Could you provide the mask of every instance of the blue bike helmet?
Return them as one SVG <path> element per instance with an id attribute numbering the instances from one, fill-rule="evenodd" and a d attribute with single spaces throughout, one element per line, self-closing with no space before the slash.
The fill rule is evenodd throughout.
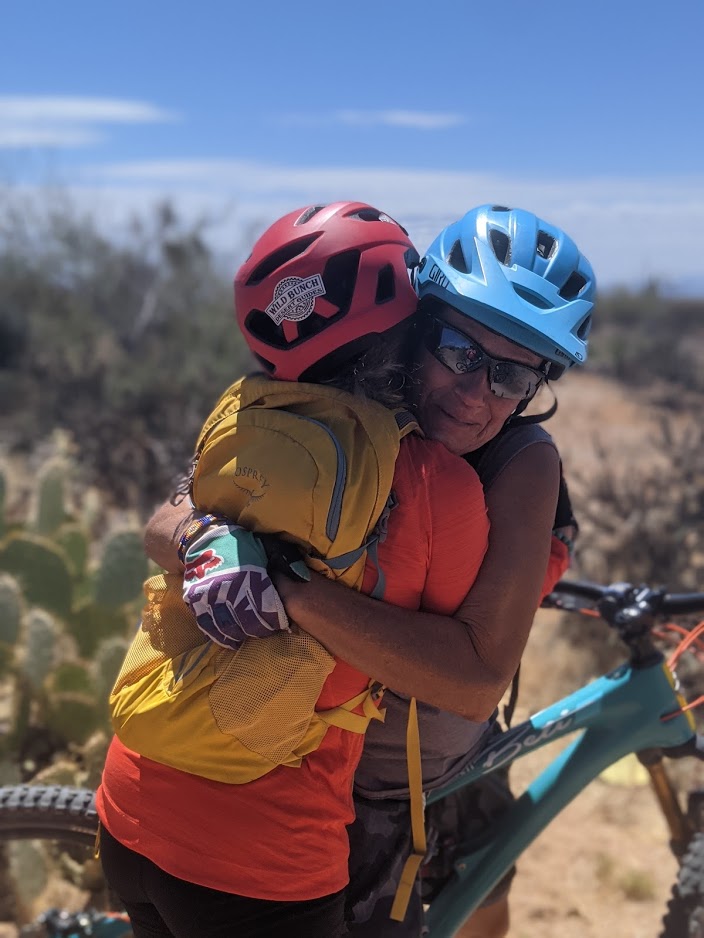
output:
<path id="1" fill-rule="evenodd" d="M 586 360 L 589 334 L 596 288 L 593 270 L 572 239 L 559 228 L 547 223 L 528 211 L 492 205 L 483 205 L 469 211 L 462 219 L 446 227 L 431 244 L 417 271 L 416 285 L 420 299 L 433 298 L 449 305 L 488 328 L 545 358 L 550 363 L 548 377 L 555 380 L 567 369 Z"/>

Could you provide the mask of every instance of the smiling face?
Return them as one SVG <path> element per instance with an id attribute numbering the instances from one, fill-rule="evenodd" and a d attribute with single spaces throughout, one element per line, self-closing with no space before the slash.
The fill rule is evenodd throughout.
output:
<path id="1" fill-rule="evenodd" d="M 496 436 L 518 405 L 519 401 L 498 397 L 489 388 L 487 368 L 482 367 L 475 371 L 457 375 L 439 361 L 426 348 L 421 348 L 418 361 L 419 369 L 414 376 L 417 382 L 415 400 L 419 422 L 428 437 L 442 443 L 452 454 L 461 455 L 474 451 Z M 537 368 L 544 362 L 538 355 L 493 332 L 449 306 L 444 305 L 434 314 L 479 343 L 488 355 L 498 359 L 506 359 Z"/>

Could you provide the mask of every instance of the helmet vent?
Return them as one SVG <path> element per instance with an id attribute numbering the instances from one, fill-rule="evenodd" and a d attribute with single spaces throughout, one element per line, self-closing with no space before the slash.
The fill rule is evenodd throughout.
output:
<path id="1" fill-rule="evenodd" d="M 588 338 L 591 330 L 592 317 L 589 314 L 580 325 L 577 331 L 578 338 L 584 341 Z"/>
<path id="2" fill-rule="evenodd" d="M 379 221 L 381 213 L 377 210 L 370 207 L 361 209 L 358 211 L 353 213 L 348 217 L 368 222 L 372 222 Z"/>
<path id="3" fill-rule="evenodd" d="M 559 294 L 563 299 L 570 300 L 575 299 L 587 283 L 586 277 L 576 271 L 571 273 L 567 281 L 559 292 Z"/>
<path id="4" fill-rule="evenodd" d="M 393 299 L 395 296 L 395 281 L 393 265 L 389 264 L 383 267 L 379 272 L 378 277 L 376 295 L 375 299 L 377 304 L 381 304 Z"/>
<path id="5" fill-rule="evenodd" d="M 515 284 L 513 284 L 513 288 L 517 295 L 533 306 L 540 309 L 552 309 L 551 304 L 538 295 Z"/>
<path id="6" fill-rule="evenodd" d="M 385 213 L 371 207 L 363 208 L 348 217 L 367 222 L 383 222 L 390 223 L 398 227 L 408 236 L 407 230 L 397 222 Z"/>
<path id="7" fill-rule="evenodd" d="M 345 315 L 350 307 L 356 287 L 360 257 L 360 250 L 350 250 L 335 255 L 329 259 L 325 265 L 323 276 L 326 292 L 326 300 L 338 307 L 339 311 Z"/>
<path id="8" fill-rule="evenodd" d="M 453 245 L 448 257 L 448 261 L 449 265 L 458 271 L 466 274 L 470 272 L 460 241 L 458 239 Z"/>
<path id="9" fill-rule="evenodd" d="M 556 250 L 557 246 L 557 240 L 547 233 L 541 230 L 538 233 L 536 250 L 538 255 L 543 258 L 548 259 L 552 257 Z"/>
<path id="10" fill-rule="evenodd" d="M 259 283 L 275 271 L 294 258 L 305 252 L 310 245 L 320 236 L 320 231 L 286 245 L 279 250 L 272 253 L 259 264 L 253 271 L 247 281 L 248 286 L 255 285 Z"/>
<path id="11" fill-rule="evenodd" d="M 491 211 L 494 212 L 507 212 L 511 211 L 508 207 L 500 205 L 492 205 L 491 207 Z"/>
<path id="12" fill-rule="evenodd" d="M 294 226 L 299 226 L 305 224 L 325 207 L 324 205 L 314 205 L 305 210 L 298 219 L 294 222 Z"/>
<path id="13" fill-rule="evenodd" d="M 496 229 L 492 229 L 489 236 L 491 245 L 498 260 L 504 265 L 509 266 L 511 258 L 511 240 L 505 233 Z"/>

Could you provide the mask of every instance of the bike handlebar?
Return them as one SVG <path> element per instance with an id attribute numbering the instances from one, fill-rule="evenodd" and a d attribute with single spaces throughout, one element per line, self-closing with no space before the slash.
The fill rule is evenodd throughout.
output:
<path id="1" fill-rule="evenodd" d="M 652 590 L 645 586 L 637 586 L 627 583 L 616 583 L 607 586 L 585 581 L 560 580 L 555 586 L 552 593 L 544 599 L 543 604 L 548 607 L 556 603 L 550 601 L 550 596 L 561 595 L 586 599 L 597 602 L 608 597 L 621 602 L 624 608 L 643 599 L 650 600 L 657 598 L 657 607 L 656 611 L 658 615 L 679 615 L 704 612 L 704 592 L 668 593 L 663 590 Z"/>

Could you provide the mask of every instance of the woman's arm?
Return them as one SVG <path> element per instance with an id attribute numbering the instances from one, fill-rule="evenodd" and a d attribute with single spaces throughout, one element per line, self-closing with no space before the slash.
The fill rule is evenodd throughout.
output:
<path id="1" fill-rule="evenodd" d="M 551 445 L 537 443 L 520 452 L 499 475 L 485 495 L 491 524 L 488 550 L 475 583 L 455 617 L 418 612 L 379 602 L 315 574 L 308 584 L 297 584 L 285 577 L 275 576 L 275 582 L 291 617 L 339 657 L 403 693 L 413 695 L 430 704 L 478 721 L 490 717 L 517 669 L 539 601 L 548 561 L 559 479 L 559 458 Z M 159 508 L 147 525 L 145 547 L 149 556 L 170 572 L 183 572 L 175 550 L 181 533 L 197 514 L 186 504 L 175 506 L 168 503 Z"/>
<path id="2" fill-rule="evenodd" d="M 535 444 L 520 452 L 496 479 L 485 496 L 491 524 L 488 551 L 474 585 L 454 617 L 413 611 L 377 601 L 317 575 L 307 584 L 296 584 L 282 576 L 274 580 L 292 619 L 339 657 L 401 692 L 479 722 L 490 717 L 518 668 L 539 601 L 547 566 L 559 483 L 559 456 L 550 444 Z"/>
<path id="3" fill-rule="evenodd" d="M 156 510 L 148 522 L 145 530 L 144 541 L 144 547 L 148 556 L 168 572 L 178 574 L 183 572 L 183 566 L 178 557 L 177 548 L 181 536 L 191 521 L 203 514 L 192 508 L 189 502 L 185 501 L 177 505 L 166 502 Z"/>

